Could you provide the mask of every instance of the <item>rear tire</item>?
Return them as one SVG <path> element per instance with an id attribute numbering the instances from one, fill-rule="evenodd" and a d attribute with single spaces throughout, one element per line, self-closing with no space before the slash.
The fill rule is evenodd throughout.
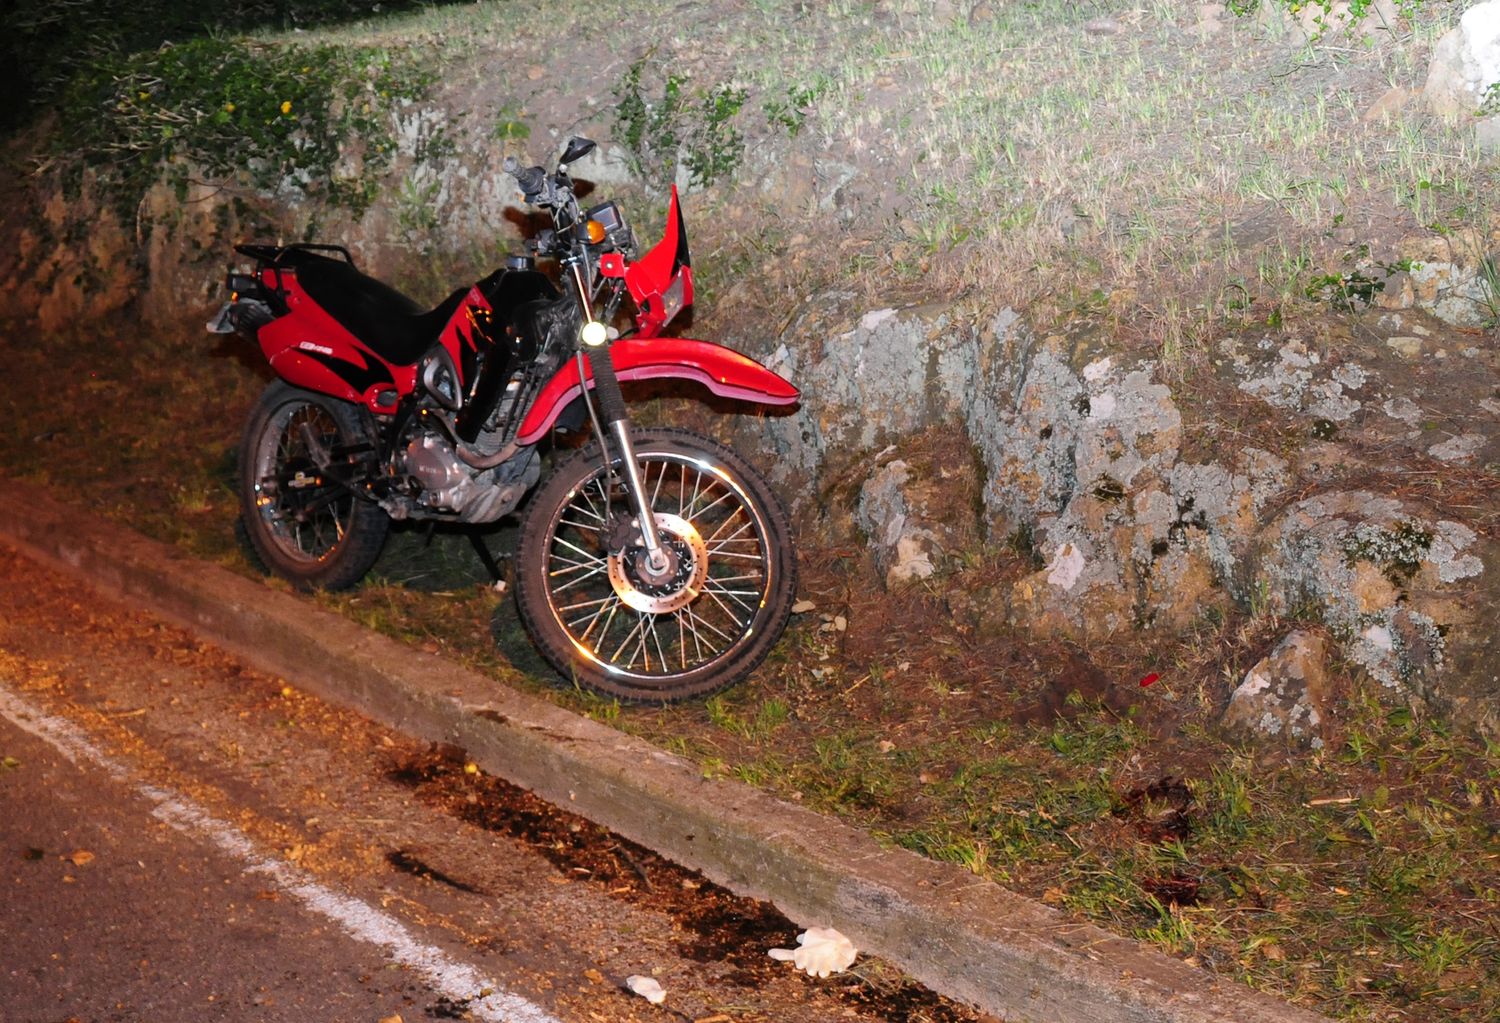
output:
<path id="1" fill-rule="evenodd" d="M 268 570 L 290 581 L 297 589 L 346 589 L 360 580 L 379 557 L 391 520 L 379 506 L 360 498 L 319 471 L 308 442 L 308 434 L 337 461 L 355 449 L 373 445 L 373 426 L 364 410 L 343 401 L 294 387 L 279 380 L 268 386 L 251 414 L 240 448 L 240 495 L 242 523 L 253 550 Z"/>
<path id="2" fill-rule="evenodd" d="M 520 616 L 546 659 L 563 674 L 600 693 L 629 701 L 662 704 L 715 692 L 741 680 L 765 658 L 786 627 L 796 585 L 796 564 L 786 512 L 762 476 L 733 450 L 683 430 L 633 430 L 633 440 L 641 474 L 669 560 L 666 571 L 651 573 L 625 489 L 604 472 L 597 441 L 560 463 L 531 500 L 523 519 L 516 563 L 516 597 Z"/>

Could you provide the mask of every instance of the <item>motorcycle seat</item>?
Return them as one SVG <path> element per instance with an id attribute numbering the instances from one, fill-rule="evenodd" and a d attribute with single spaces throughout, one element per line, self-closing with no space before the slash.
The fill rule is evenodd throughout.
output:
<path id="1" fill-rule="evenodd" d="M 351 263 L 301 251 L 293 266 L 299 283 L 308 296 L 341 325 L 383 359 L 394 365 L 414 365 L 435 341 L 468 291 L 460 287 L 432 309 L 424 311 L 421 305 L 394 288 L 357 270 Z"/>

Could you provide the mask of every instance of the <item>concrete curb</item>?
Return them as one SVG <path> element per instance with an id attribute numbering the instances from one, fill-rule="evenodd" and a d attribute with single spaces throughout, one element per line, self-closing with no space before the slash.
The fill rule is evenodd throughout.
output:
<path id="1" fill-rule="evenodd" d="M 461 745 L 478 765 L 702 873 L 738 893 L 771 901 L 796 922 L 836 926 L 862 949 L 890 959 L 933 989 L 1007 1019 L 1068 1023 L 1312 1023 L 1326 1018 L 1224 980 L 1090 925 L 1082 924 L 958 868 L 880 846 L 866 833 L 734 782 L 704 779 L 694 763 L 367 630 L 292 595 L 185 556 L 120 526 L 62 506 L 32 489 L 0 478 L 0 533 L 25 552 L 167 618 L 330 701 L 350 706 L 415 737 Z"/>

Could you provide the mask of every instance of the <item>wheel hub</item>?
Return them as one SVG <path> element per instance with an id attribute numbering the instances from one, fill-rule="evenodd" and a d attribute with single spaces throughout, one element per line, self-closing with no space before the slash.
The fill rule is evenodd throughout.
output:
<path id="1" fill-rule="evenodd" d="M 652 569 L 649 553 L 637 541 L 607 556 L 610 584 L 621 601 L 634 610 L 654 614 L 671 613 L 688 605 L 699 595 L 708 573 L 707 545 L 690 522 L 676 515 L 657 513 L 654 517 L 667 563 L 661 570 Z"/>

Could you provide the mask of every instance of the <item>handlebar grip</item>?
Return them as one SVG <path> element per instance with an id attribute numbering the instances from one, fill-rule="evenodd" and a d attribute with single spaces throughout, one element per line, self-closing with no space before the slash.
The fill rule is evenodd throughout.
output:
<path id="1" fill-rule="evenodd" d="M 539 166 L 525 168 L 506 168 L 514 177 L 522 191 L 528 200 L 533 200 L 544 192 L 546 184 L 546 171 Z"/>

